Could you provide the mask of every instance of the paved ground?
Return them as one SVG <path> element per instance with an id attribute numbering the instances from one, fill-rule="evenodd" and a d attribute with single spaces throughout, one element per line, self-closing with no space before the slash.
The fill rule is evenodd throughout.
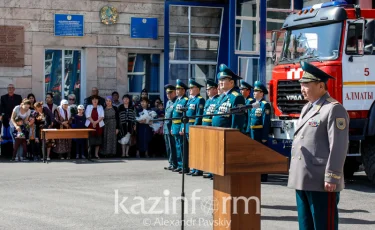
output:
<path id="1" fill-rule="evenodd" d="M 181 175 L 163 170 L 165 160 L 101 160 L 94 163 L 83 162 L 52 162 L 48 164 L 38 163 L 20 163 L 0 162 L 0 229 L 107 229 L 180 229 L 177 222 L 180 218 L 180 202 L 177 201 L 175 214 L 173 208 L 173 198 L 181 195 Z M 360 173 L 353 182 L 347 185 L 347 189 L 342 192 L 340 207 L 340 229 L 359 229 L 363 230 L 375 228 L 375 187 L 369 185 L 364 175 Z M 271 182 L 262 185 L 262 229 L 297 229 L 297 216 L 293 191 L 285 187 L 287 178 L 281 175 L 274 175 L 270 177 Z M 189 212 L 185 217 L 189 226 L 184 229 L 212 229 L 208 225 L 212 218 L 205 204 L 211 200 L 212 192 L 212 181 L 201 178 L 186 177 L 186 197 L 188 198 Z M 164 211 L 170 214 L 147 214 L 155 201 L 146 201 L 142 207 L 142 199 L 135 196 L 147 198 L 159 196 L 161 200 L 153 212 Z M 197 189 L 202 189 L 195 195 L 201 199 L 196 202 L 195 215 L 193 210 L 191 198 L 192 192 Z M 122 197 L 129 197 L 121 206 Z M 128 215 L 123 211 L 133 212 Z M 116 200 L 116 190 L 118 195 Z"/>

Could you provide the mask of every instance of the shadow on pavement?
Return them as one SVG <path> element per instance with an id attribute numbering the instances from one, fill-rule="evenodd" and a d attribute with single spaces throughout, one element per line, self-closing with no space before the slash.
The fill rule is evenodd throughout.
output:
<path id="1" fill-rule="evenodd" d="M 339 224 L 353 224 L 364 225 L 368 225 L 375 224 L 375 221 L 364 220 L 360 219 L 348 218 L 339 218 Z M 298 222 L 298 217 L 296 216 L 276 216 L 278 217 L 272 216 L 261 216 L 261 220 L 281 221 L 289 221 Z"/>
<path id="2" fill-rule="evenodd" d="M 270 209 L 274 209 L 286 211 L 296 211 L 297 213 L 297 209 L 296 206 L 278 205 L 262 205 L 261 208 Z M 339 213 L 371 213 L 367 210 L 355 209 L 351 210 L 343 209 L 339 209 Z"/>

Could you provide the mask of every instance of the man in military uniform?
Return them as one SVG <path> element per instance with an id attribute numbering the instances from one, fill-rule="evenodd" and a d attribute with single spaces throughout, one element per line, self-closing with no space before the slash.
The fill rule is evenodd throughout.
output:
<path id="1" fill-rule="evenodd" d="M 248 105 L 249 105 L 256 101 L 251 97 L 250 93 L 251 93 L 252 86 L 246 82 L 242 80 L 240 82 L 240 92 L 245 99 L 245 104 Z M 241 131 L 243 133 L 247 133 L 248 117 L 248 110 L 246 110 L 245 113 L 245 120 L 243 128 Z"/>
<path id="2" fill-rule="evenodd" d="M 306 62 L 301 62 L 301 68 L 305 71 L 300 81 L 302 94 L 308 102 L 303 108 L 299 119 L 295 129 L 294 140 L 292 146 L 291 158 L 289 174 L 288 187 L 295 189 L 298 213 L 299 229 L 338 229 L 338 211 L 337 207 L 339 200 L 340 192 L 344 187 L 343 169 L 349 142 L 349 117 L 347 112 L 343 106 L 334 99 L 330 97 L 327 91 L 327 81 L 332 77 L 316 67 Z"/>
<path id="3" fill-rule="evenodd" d="M 189 121 L 186 125 L 186 130 L 183 130 L 183 125 L 181 126 L 182 130 L 182 133 L 186 133 L 186 137 L 188 141 L 189 139 L 189 126 L 192 125 L 202 125 L 202 117 L 192 118 L 190 118 L 190 117 L 199 116 L 203 115 L 204 110 L 205 100 L 201 95 L 200 97 L 200 90 L 203 86 L 198 83 L 193 79 L 190 79 L 189 82 L 190 94 L 190 98 L 188 101 L 187 106 L 188 110 L 187 110 L 186 114 L 189 119 Z M 186 154 L 184 157 L 184 169 L 188 171 L 188 163 L 189 159 L 188 150 L 188 145 L 187 143 L 186 150 Z M 203 175 L 203 172 L 199 170 L 193 169 L 186 175 L 200 176 Z"/>
<path id="4" fill-rule="evenodd" d="M 270 130 L 270 123 L 271 123 L 270 119 L 271 107 L 269 103 L 264 99 L 264 95 L 269 93 L 264 85 L 261 82 L 257 81 L 254 84 L 254 102 L 252 103 L 253 107 L 250 111 L 248 117 L 248 122 L 247 131 L 252 139 L 264 144 L 267 145 L 268 137 Z M 261 179 L 262 182 L 267 182 L 268 174 L 262 174 Z"/>
<path id="5" fill-rule="evenodd" d="M 168 120 L 165 120 L 164 123 L 163 127 L 164 137 L 169 165 L 168 167 L 164 167 L 164 169 L 168 170 L 172 170 L 177 169 L 176 145 L 174 137 L 171 135 L 171 131 L 172 121 Z M 168 84 L 164 86 L 168 100 L 166 104 L 165 109 L 165 119 L 168 119 L 172 117 L 173 110 L 174 104 L 176 100 L 176 87 L 172 85 Z"/>
<path id="6" fill-rule="evenodd" d="M 231 108 L 237 107 L 245 104 L 245 98 L 235 90 L 235 81 L 242 78 L 237 75 L 224 64 L 221 64 L 219 69 L 220 71 L 217 76 L 220 86 L 222 93 L 218 99 L 215 110 L 214 114 L 222 114 L 229 113 Z M 228 114 L 230 115 L 213 116 L 212 121 L 212 126 L 219 127 L 235 128 L 241 130 L 243 127 L 245 116 L 242 114 Z"/>
<path id="7" fill-rule="evenodd" d="M 183 111 L 180 109 L 185 108 L 188 101 L 188 99 L 185 95 L 187 88 L 188 88 L 181 80 L 177 79 L 176 84 L 176 90 L 177 98 L 174 104 L 172 116 L 172 118 L 180 118 L 172 120 L 171 133 L 174 137 L 176 145 L 176 152 L 177 168 L 172 171 L 175 172 L 181 172 L 183 169 L 182 161 L 183 147 L 183 142 L 184 134 L 180 131 L 182 131 L 182 123 L 181 119 L 183 115 Z"/>
<path id="8" fill-rule="evenodd" d="M 209 99 L 207 99 L 205 104 L 204 111 L 204 115 L 208 115 L 206 116 L 204 116 L 202 120 L 202 125 L 205 126 L 212 126 L 212 116 L 209 115 L 212 114 L 213 114 L 215 110 L 216 104 L 219 97 L 218 92 L 218 85 L 212 80 L 207 80 L 206 83 L 206 91 L 208 95 Z M 210 173 L 207 174 L 202 177 L 212 179 L 213 177 L 214 176 Z"/>

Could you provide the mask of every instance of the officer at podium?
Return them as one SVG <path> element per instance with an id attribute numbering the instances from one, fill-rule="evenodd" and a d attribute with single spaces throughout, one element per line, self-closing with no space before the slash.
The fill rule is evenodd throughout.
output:
<path id="1" fill-rule="evenodd" d="M 225 114 L 230 112 L 230 109 L 236 107 L 241 106 L 245 104 L 245 99 L 241 94 L 236 91 L 235 85 L 235 81 L 242 78 L 237 75 L 230 69 L 224 64 L 221 64 L 219 69 L 220 71 L 217 76 L 220 86 L 221 90 L 223 91 L 218 100 L 215 110 L 214 114 L 224 114 L 220 116 L 214 116 L 212 119 L 212 126 L 219 127 L 235 128 L 240 130 L 243 128 L 245 117 L 243 114 Z"/>
<path id="2" fill-rule="evenodd" d="M 169 165 L 168 167 L 164 167 L 164 169 L 169 170 L 177 169 L 176 149 L 176 145 L 174 137 L 171 135 L 171 131 L 172 121 L 168 120 L 165 120 L 163 126 L 164 138 L 165 142 L 168 159 Z M 174 104 L 176 100 L 176 87 L 170 84 L 168 84 L 164 86 L 168 100 L 165 107 L 165 119 L 168 119 L 172 117 L 174 106 Z"/>
<path id="3" fill-rule="evenodd" d="M 264 144 L 267 145 L 268 137 L 270 131 L 270 127 L 271 119 L 270 121 L 271 111 L 271 106 L 264 98 L 265 95 L 268 94 L 268 91 L 264 85 L 259 81 L 254 82 L 254 96 L 255 102 L 252 103 L 253 107 L 250 111 L 248 118 L 248 131 L 252 139 Z M 267 174 L 262 174 L 261 178 L 262 182 L 266 182 L 268 177 Z"/>
<path id="4" fill-rule="evenodd" d="M 219 97 L 218 92 L 218 85 L 212 80 L 207 80 L 206 83 L 206 91 L 209 98 L 206 101 L 204 109 L 204 115 L 208 115 L 203 117 L 202 124 L 204 126 L 212 126 L 212 116 L 209 115 L 212 114 L 213 114 L 215 110 L 216 104 Z M 210 173 L 207 174 L 202 177 L 213 179 L 213 175 Z"/>
<path id="5" fill-rule="evenodd" d="M 240 92 L 245 99 L 245 104 L 248 105 L 249 105 L 256 101 L 251 97 L 250 92 L 251 94 L 251 89 L 253 88 L 250 84 L 242 80 L 240 82 Z M 243 128 L 241 131 L 243 133 L 247 133 L 248 117 L 248 112 L 250 109 L 245 111 L 245 120 Z"/>
<path id="6" fill-rule="evenodd" d="M 177 98 L 173 108 L 172 118 L 180 118 L 178 119 L 172 119 L 171 134 L 174 136 L 176 144 L 176 150 L 177 168 L 172 171 L 175 172 L 179 172 L 183 171 L 182 159 L 183 149 L 183 142 L 184 134 L 180 131 L 182 131 L 182 123 L 181 119 L 183 115 L 183 111 L 181 109 L 186 107 L 186 105 L 188 101 L 188 97 L 185 96 L 186 91 L 188 88 L 181 80 L 177 79 L 176 84 L 176 90 Z"/>
<path id="7" fill-rule="evenodd" d="M 190 97 L 188 101 L 187 106 L 188 110 L 187 110 L 186 114 L 189 119 L 189 121 L 186 125 L 186 130 L 183 130 L 183 124 L 181 125 L 182 131 L 182 133 L 186 133 L 186 137 L 188 141 L 189 139 L 189 126 L 192 125 L 202 125 L 202 117 L 192 118 L 195 116 L 199 116 L 203 115 L 204 110 L 205 100 L 201 95 L 200 97 L 200 91 L 203 86 L 198 83 L 193 79 L 189 79 L 189 91 Z M 203 175 L 203 172 L 199 170 L 193 169 L 186 175 L 199 176 Z M 184 169 L 188 171 L 188 164 L 189 158 L 188 151 L 186 151 L 186 156 L 184 156 L 184 161 L 185 165 Z M 187 146 L 185 147 L 188 147 L 188 143 Z"/>

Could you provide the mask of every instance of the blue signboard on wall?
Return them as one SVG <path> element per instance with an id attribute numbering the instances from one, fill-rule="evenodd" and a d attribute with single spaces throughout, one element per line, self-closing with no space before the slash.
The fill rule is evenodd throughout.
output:
<path id="1" fill-rule="evenodd" d="M 62 14 L 55 14 L 54 23 L 54 32 L 55 36 L 79 37 L 85 36 L 84 35 L 84 16 L 82 15 Z"/>
<path id="2" fill-rule="evenodd" d="M 132 17 L 131 20 L 131 38 L 144 38 L 157 39 L 158 37 L 158 19 L 156 18 L 142 18 Z"/>

